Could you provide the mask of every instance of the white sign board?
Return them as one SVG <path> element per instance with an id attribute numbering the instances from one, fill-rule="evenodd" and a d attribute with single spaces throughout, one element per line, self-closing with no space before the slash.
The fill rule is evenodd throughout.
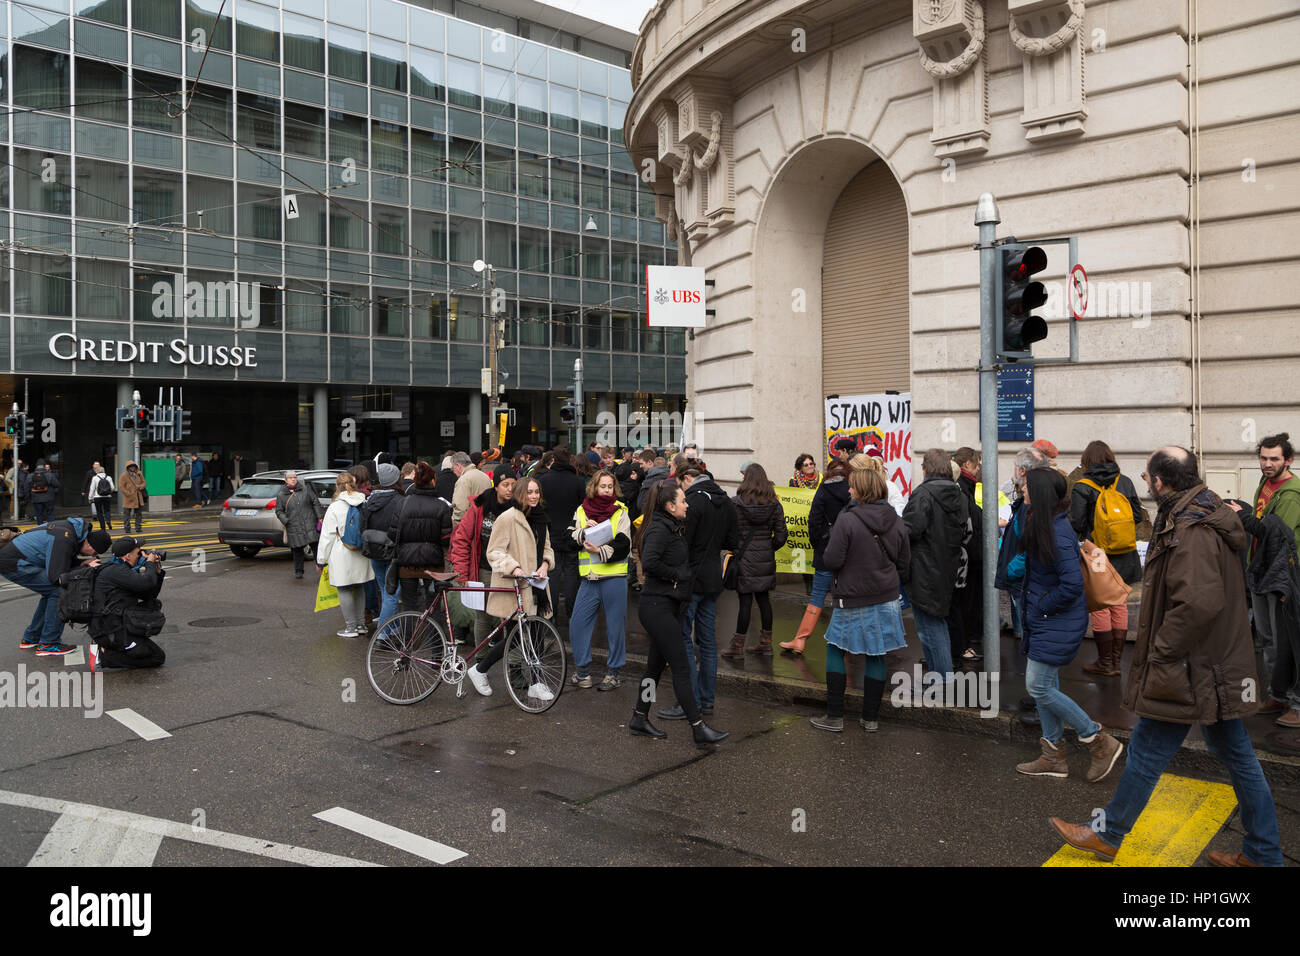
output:
<path id="1" fill-rule="evenodd" d="M 440 437 L 450 438 L 455 436 L 455 420 L 442 420 L 440 423 Z"/>
<path id="2" fill-rule="evenodd" d="M 673 266 L 647 266 L 647 303 L 648 326 L 653 327 L 672 327 L 705 328 L 705 276 L 703 267 Z"/>
<path id="3" fill-rule="evenodd" d="M 291 220 L 299 218 L 300 213 L 298 203 L 298 198 L 296 194 L 288 194 L 283 197 L 283 205 L 286 218 Z"/>

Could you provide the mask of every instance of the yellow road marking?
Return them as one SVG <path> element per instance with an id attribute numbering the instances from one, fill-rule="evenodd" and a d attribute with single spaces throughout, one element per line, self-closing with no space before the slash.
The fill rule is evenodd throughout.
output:
<path id="1" fill-rule="evenodd" d="M 1235 794 L 1231 786 L 1164 774 L 1133 829 L 1125 838 L 1114 864 L 1105 863 L 1090 853 L 1065 845 L 1043 865 L 1047 867 L 1111 866 L 1146 867 L 1187 867 L 1194 863 L 1237 806 Z"/>

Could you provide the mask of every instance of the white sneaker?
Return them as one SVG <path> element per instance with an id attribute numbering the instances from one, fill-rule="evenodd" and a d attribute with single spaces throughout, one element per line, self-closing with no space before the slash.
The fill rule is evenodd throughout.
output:
<path id="1" fill-rule="evenodd" d="M 337 637 L 344 638 L 357 638 L 360 636 L 357 630 L 351 627 L 344 627 L 346 628 L 335 633 Z"/>
<path id="2" fill-rule="evenodd" d="M 476 665 L 471 665 L 467 671 L 467 675 L 475 689 L 481 696 L 491 696 L 493 692 L 487 675 L 479 671 Z"/>
<path id="3" fill-rule="evenodd" d="M 539 682 L 530 686 L 528 690 L 528 696 L 533 697 L 545 701 L 553 700 L 555 695 L 550 691 L 548 686 L 545 683 Z"/>

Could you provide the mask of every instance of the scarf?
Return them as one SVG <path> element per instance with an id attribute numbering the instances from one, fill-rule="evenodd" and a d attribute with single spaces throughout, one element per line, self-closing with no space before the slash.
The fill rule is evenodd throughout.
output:
<path id="1" fill-rule="evenodd" d="M 617 509 L 619 502 L 614 496 L 599 496 L 593 497 L 586 497 L 581 505 L 590 524 L 597 524 L 609 519 Z"/>
<path id="2" fill-rule="evenodd" d="M 797 469 L 792 476 L 790 487 L 805 488 L 814 489 L 818 487 L 821 481 L 822 477 L 820 473 L 815 474 L 813 478 L 807 478 Z"/>

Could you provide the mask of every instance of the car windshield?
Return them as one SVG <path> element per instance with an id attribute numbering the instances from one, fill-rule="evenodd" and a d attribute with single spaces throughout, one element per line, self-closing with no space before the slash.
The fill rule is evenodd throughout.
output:
<path id="1" fill-rule="evenodd" d="M 247 481 L 242 484 L 232 497 L 236 498 L 263 499 L 275 497 L 285 483 L 278 481 Z"/>

